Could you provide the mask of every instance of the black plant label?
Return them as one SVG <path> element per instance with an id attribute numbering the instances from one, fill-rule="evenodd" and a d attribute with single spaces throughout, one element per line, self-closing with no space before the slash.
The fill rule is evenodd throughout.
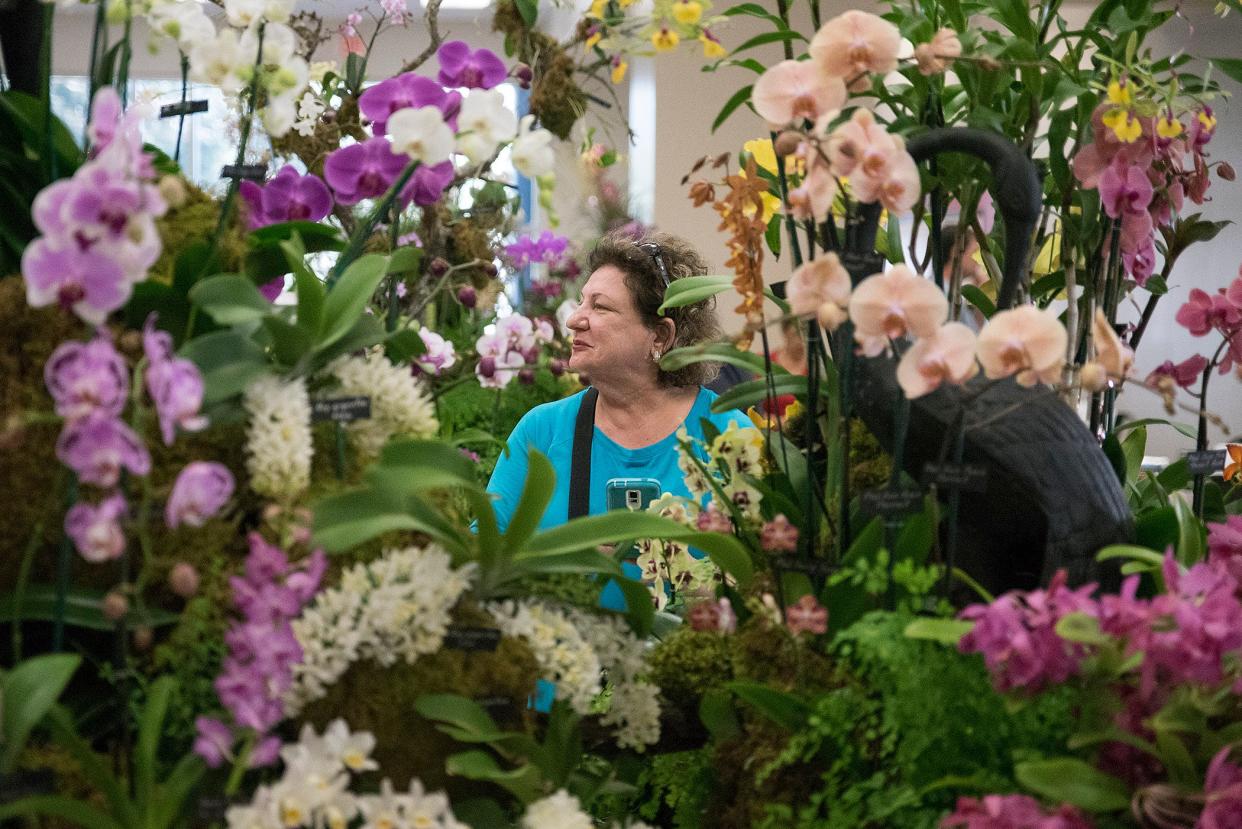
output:
<path id="1" fill-rule="evenodd" d="M 332 421 L 340 423 L 344 423 L 371 418 L 371 398 L 366 396 L 355 396 L 351 397 L 327 398 L 312 400 L 312 421 Z"/>

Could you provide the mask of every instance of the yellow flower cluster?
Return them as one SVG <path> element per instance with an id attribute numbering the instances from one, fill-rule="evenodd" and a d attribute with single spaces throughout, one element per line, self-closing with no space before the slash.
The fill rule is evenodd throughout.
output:
<path id="1" fill-rule="evenodd" d="M 677 49 L 683 41 L 696 40 L 701 44 L 705 59 L 714 60 L 727 56 L 727 51 L 708 26 L 721 18 L 707 18 L 712 5 L 711 0 L 655 0 L 647 24 L 634 26 L 635 21 L 627 17 L 627 9 L 633 5 L 633 0 L 593 0 L 586 14 L 588 29 L 584 44 L 586 51 L 595 51 L 609 57 L 611 82 L 619 85 L 627 75 L 630 54 L 666 53 Z"/>

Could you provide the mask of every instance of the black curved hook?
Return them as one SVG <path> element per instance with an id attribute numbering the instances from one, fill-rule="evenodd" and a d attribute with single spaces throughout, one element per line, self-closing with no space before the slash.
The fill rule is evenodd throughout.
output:
<path id="1" fill-rule="evenodd" d="M 969 127 L 939 127 L 918 135 L 905 144 L 905 148 L 918 164 L 944 153 L 964 153 L 980 159 L 992 169 L 992 199 L 1005 222 L 1005 267 L 996 301 L 996 308 L 1009 308 L 1016 299 L 1043 207 L 1043 187 L 1036 166 L 1017 145 L 1003 135 Z M 881 207 L 877 204 L 862 205 L 859 230 L 851 237 L 858 252 L 874 251 Z"/>

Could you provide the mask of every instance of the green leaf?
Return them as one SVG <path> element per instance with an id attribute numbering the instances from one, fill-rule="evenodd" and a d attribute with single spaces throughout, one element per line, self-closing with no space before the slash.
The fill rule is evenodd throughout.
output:
<path id="1" fill-rule="evenodd" d="M 1164 556 L 1148 548 L 1131 545 L 1111 545 L 1102 549 L 1097 553 L 1096 560 L 1101 561 L 1116 559 L 1123 559 L 1133 561 L 1140 561 L 1158 568 L 1163 564 Z"/>
<path id="2" fill-rule="evenodd" d="M 385 354 L 390 361 L 398 365 L 409 363 L 416 357 L 426 352 L 426 346 L 417 329 L 413 328 L 404 328 L 390 333 L 384 340 Z"/>
<path id="3" fill-rule="evenodd" d="M 1055 626 L 1055 632 L 1061 638 L 1070 642 L 1093 645 L 1106 645 L 1112 640 L 1101 632 L 1098 619 L 1083 612 L 1071 612 L 1059 619 Z"/>
<path id="4" fill-rule="evenodd" d="M 904 635 L 909 638 L 934 641 L 945 645 L 956 646 L 960 639 L 975 628 L 973 622 L 964 620 L 941 618 L 922 617 L 914 620 L 908 624 L 904 630 Z"/>
<path id="5" fill-rule="evenodd" d="M 720 110 L 713 122 L 711 128 L 713 134 L 730 116 L 736 109 L 744 103 L 749 102 L 753 88 L 753 84 L 743 87 L 733 94 Z M 677 283 L 684 280 L 676 280 Z"/>
<path id="6" fill-rule="evenodd" d="M 313 336 L 300 327 L 279 316 L 271 315 L 262 318 L 261 323 L 271 338 L 273 356 L 282 364 L 290 367 L 295 366 L 312 351 L 314 344 Z"/>
<path id="7" fill-rule="evenodd" d="M 1201 788 L 1203 781 L 1197 773 L 1194 762 L 1183 740 L 1174 733 L 1156 726 L 1155 731 L 1155 740 L 1162 763 L 1169 774 L 1169 782 L 1177 786 L 1197 790 Z"/>
<path id="8" fill-rule="evenodd" d="M 30 733 L 42 720 L 56 702 L 82 661 L 76 654 L 50 654 L 27 659 L 5 673 L 0 684 L 2 706 L 3 746 L 0 752 L 0 773 L 8 773 L 24 749 Z"/>
<path id="9" fill-rule="evenodd" d="M 363 314 L 355 322 L 352 328 L 342 337 L 329 346 L 315 348 L 309 369 L 313 373 L 340 356 L 372 346 L 385 340 L 386 334 L 383 326 L 375 316 L 370 314 Z"/>
<path id="10" fill-rule="evenodd" d="M 137 806 L 140 811 L 148 813 L 155 800 L 155 778 L 158 747 L 163 725 L 177 681 L 173 676 L 165 675 L 155 681 L 150 688 L 139 726 L 134 758 L 134 788 Z"/>
<path id="11" fill-rule="evenodd" d="M 297 325 L 301 328 L 314 340 L 318 337 L 323 323 L 325 296 L 325 290 L 322 282 L 305 264 L 305 249 L 300 237 L 295 233 L 291 239 L 280 243 L 280 247 L 285 254 L 290 270 L 294 274 L 297 297 Z"/>
<path id="12" fill-rule="evenodd" d="M 105 762 L 78 733 L 71 716 L 64 707 L 57 705 L 49 711 L 46 720 L 56 741 L 75 761 L 81 774 L 107 801 L 111 815 L 125 827 L 139 826 L 139 817 L 120 782 Z"/>
<path id="13" fill-rule="evenodd" d="M 790 29 L 786 29 L 773 32 L 764 33 L 753 37 L 744 42 L 731 51 L 731 56 L 735 56 L 744 51 L 771 43 L 790 42 L 797 40 L 807 41 L 807 37 L 800 32 Z"/>
<path id="14" fill-rule="evenodd" d="M 385 275 L 388 261 L 386 257 L 376 254 L 368 254 L 351 263 L 328 293 L 325 301 L 323 331 L 318 347 L 326 347 L 344 336 L 352 327 L 365 310 L 367 304 Z"/>
<path id="15" fill-rule="evenodd" d="M 515 4 L 527 28 L 533 27 L 537 18 L 538 8 L 538 4 L 537 0 L 515 0 Z"/>
<path id="16" fill-rule="evenodd" d="M 972 285 L 963 285 L 961 288 L 961 295 L 983 314 L 985 318 L 991 318 L 996 312 L 996 307 L 992 300 L 976 286 Z"/>
<path id="17" fill-rule="evenodd" d="M 1147 440 L 1146 427 L 1140 426 L 1135 429 L 1121 441 L 1121 447 L 1125 463 L 1125 477 L 1123 483 L 1128 491 L 1137 480 L 1140 473 Z"/>
<path id="18" fill-rule="evenodd" d="M 807 381 L 804 376 L 787 374 L 774 377 L 771 386 L 763 379 L 743 382 L 731 388 L 713 402 L 712 411 L 718 413 L 726 412 L 735 409 L 743 410 L 766 399 L 771 395 L 795 394 L 805 401 L 807 393 Z"/>
<path id="19" fill-rule="evenodd" d="M 730 343 L 722 342 L 686 346 L 674 349 L 666 354 L 660 362 L 661 368 L 667 371 L 673 371 L 698 362 L 714 362 L 730 364 L 762 376 L 765 371 L 765 361 L 762 355 L 742 351 Z M 789 375 L 788 370 L 771 361 L 771 370 L 776 375 Z"/>
<path id="20" fill-rule="evenodd" d="M 451 755 L 445 760 L 445 770 L 451 775 L 495 783 L 503 787 L 512 793 L 523 803 L 528 803 L 542 796 L 540 775 L 536 767 L 530 764 L 524 764 L 514 769 L 508 770 L 502 769 L 491 755 L 483 751 L 475 750 Z"/>
<path id="21" fill-rule="evenodd" d="M 1171 427 L 1187 437 L 1193 439 L 1197 438 L 1197 432 L 1195 428 L 1185 424 L 1180 424 L 1161 418 L 1144 418 L 1121 423 L 1114 430 L 1114 434 L 1120 434 L 1131 429 L 1153 425 L 1166 425 Z"/>
<path id="22" fill-rule="evenodd" d="M 406 512 L 393 500 L 371 490 L 360 490 L 330 496 L 318 502 L 314 509 L 313 532 L 314 543 L 330 553 L 345 551 L 385 533 L 397 530 L 420 530 L 420 522 Z"/>
<path id="23" fill-rule="evenodd" d="M 700 719 L 715 741 L 721 741 L 740 735 L 742 731 L 730 694 L 720 689 L 714 689 L 705 693 L 700 701 L 699 710 Z"/>
<path id="24" fill-rule="evenodd" d="M 165 781 L 159 788 L 150 811 L 151 817 L 147 824 L 154 829 L 168 829 L 182 812 L 186 799 L 206 772 L 206 764 L 196 755 L 192 753 L 183 757 L 176 765 Z"/>
<path id="25" fill-rule="evenodd" d="M 273 306 L 263 297 L 250 279 L 238 274 L 222 274 L 202 279 L 191 288 L 189 294 L 191 300 L 220 325 L 232 325 L 255 322 L 273 313 Z"/>
<path id="26" fill-rule="evenodd" d="M 125 829 L 120 823 L 87 803 L 64 796 L 51 795 L 30 797 L 0 805 L 0 822 L 19 817 L 43 816 L 53 818 L 59 818 L 86 829 Z"/>
<path id="27" fill-rule="evenodd" d="M 423 717 L 441 724 L 440 729 L 460 742 L 490 742 L 503 737 L 504 733 L 481 705 L 465 697 L 455 694 L 423 694 L 415 702 L 415 710 Z"/>
<path id="28" fill-rule="evenodd" d="M 1022 762 L 1015 765 L 1015 775 L 1019 783 L 1044 798 L 1055 803 L 1069 803 L 1092 813 L 1120 811 L 1129 807 L 1131 793 L 1128 786 L 1117 778 L 1104 773 L 1082 760 L 1075 758 L 1055 758 L 1044 760 Z"/>
<path id="29" fill-rule="evenodd" d="M 600 574 L 619 575 L 621 571 L 616 561 L 600 552 L 593 550 L 583 550 L 574 552 L 524 558 L 513 566 L 516 577 L 523 577 L 539 574 L 564 573 L 585 574 Z"/>
<path id="30" fill-rule="evenodd" d="M 1178 523 L 1178 536 L 1176 546 L 1177 559 L 1182 565 L 1188 567 L 1202 560 L 1205 555 L 1205 530 L 1203 525 L 1195 515 L 1188 498 L 1184 497 L 1185 493 L 1177 493 L 1170 497 L 1170 505 L 1173 509 Z"/>
<path id="31" fill-rule="evenodd" d="M 504 535 L 504 547 L 509 550 L 520 550 L 536 531 L 550 501 L 555 487 L 556 473 L 546 456 L 533 449 L 528 455 L 528 470 L 523 490 Z"/>
<path id="32" fill-rule="evenodd" d="M 775 723 L 790 731 L 797 731 L 805 727 L 812 709 L 800 698 L 760 683 L 739 681 L 725 683 L 726 688 L 751 705 Z"/>
<path id="33" fill-rule="evenodd" d="M 769 221 L 765 233 L 765 241 L 774 258 L 779 259 L 781 251 L 782 242 L 781 238 L 782 218 L 780 215 L 773 215 Z"/>
<path id="34" fill-rule="evenodd" d="M 664 301 L 658 310 L 661 314 L 670 309 L 696 303 L 727 290 L 732 286 L 733 278 L 727 275 L 701 275 L 676 279 L 666 288 Z"/>
<path id="35" fill-rule="evenodd" d="M 1235 81 L 1242 82 L 1242 59 L 1237 58 L 1215 57 L 1209 59 L 1211 65 L 1219 69 L 1226 75 Z"/>
<path id="36" fill-rule="evenodd" d="M 1159 552 L 1176 545 L 1179 531 L 1177 514 L 1171 505 L 1148 511 L 1138 516 L 1135 522 L 1135 541 L 1143 547 Z"/>
<path id="37" fill-rule="evenodd" d="M 103 602 L 105 591 L 93 588 L 71 587 L 66 594 L 63 615 L 65 623 L 71 626 L 92 630 L 110 632 L 115 630 L 116 624 L 103 615 Z M 21 620 L 52 621 L 57 617 L 58 603 L 57 589 L 54 585 L 42 584 L 32 584 L 27 587 L 22 597 L 20 616 Z M 160 627 L 175 623 L 179 618 L 178 614 L 156 608 L 134 608 L 130 612 L 130 619 L 133 623 L 154 627 Z M 0 595 L 0 621 L 9 621 L 13 618 L 15 606 L 15 596 L 12 592 Z"/>
<path id="38" fill-rule="evenodd" d="M 778 16 L 771 13 L 758 3 L 746 2 L 725 9 L 722 14 L 727 17 L 741 15 L 749 15 L 767 20 L 782 30 L 787 29 L 788 25 Z"/>
<path id="39" fill-rule="evenodd" d="M 395 249 L 389 256 L 389 262 L 387 268 L 388 275 L 416 272 L 420 269 L 423 256 L 423 249 L 411 246 L 407 246 Z"/>
<path id="40" fill-rule="evenodd" d="M 180 351 L 180 356 L 190 360 L 198 366 L 204 380 L 204 405 L 210 405 L 240 394 L 252 381 L 267 370 L 268 362 L 262 347 L 250 336 L 234 329 L 213 332 L 190 340 Z"/>

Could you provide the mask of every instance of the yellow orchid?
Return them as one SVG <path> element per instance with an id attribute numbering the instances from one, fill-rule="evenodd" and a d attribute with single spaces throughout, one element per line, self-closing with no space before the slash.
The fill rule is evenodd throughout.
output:
<path id="1" fill-rule="evenodd" d="M 584 48 L 587 52 L 594 48 L 602 39 L 602 34 L 597 31 L 589 36 L 584 44 Z"/>
<path id="2" fill-rule="evenodd" d="M 677 0 L 672 5 L 672 14 L 675 20 L 680 23 L 686 25 L 692 25 L 696 23 L 701 19 L 703 11 L 702 4 L 694 0 Z"/>
<path id="3" fill-rule="evenodd" d="M 1157 121 L 1156 128 L 1157 135 L 1162 139 L 1171 140 L 1180 136 L 1183 132 L 1183 126 L 1181 122 L 1170 115 L 1172 114 L 1166 114 Z"/>
<path id="4" fill-rule="evenodd" d="M 720 42 L 710 35 L 704 30 L 699 36 L 699 41 L 703 44 L 704 58 L 712 60 L 722 58 L 727 55 L 727 51 Z"/>
<path id="5" fill-rule="evenodd" d="M 1118 107 L 1105 114 L 1102 119 L 1104 125 L 1111 129 L 1120 141 L 1127 143 L 1132 143 L 1138 140 L 1142 133 L 1141 122 L 1126 109 Z"/>
<path id="6" fill-rule="evenodd" d="M 614 85 L 622 83 L 628 69 L 628 63 L 625 59 L 615 60 L 612 66 L 611 73 L 611 81 Z"/>
<path id="7" fill-rule="evenodd" d="M 1217 119 L 1207 110 L 1199 111 L 1198 118 L 1199 122 L 1206 131 L 1213 131 L 1217 125 Z"/>
<path id="8" fill-rule="evenodd" d="M 772 140 L 766 139 L 753 139 L 744 143 L 743 150 L 753 156 L 757 165 L 764 170 L 774 175 L 777 173 L 776 158 Z"/>
<path id="9" fill-rule="evenodd" d="M 1122 81 L 1112 80 L 1107 88 L 1107 95 L 1109 102 L 1122 107 L 1129 107 L 1132 102 L 1131 94 L 1128 85 Z"/>
<path id="10" fill-rule="evenodd" d="M 651 41 L 657 52 L 666 52 L 671 51 L 677 47 L 680 41 L 680 36 L 666 25 L 665 25 L 651 34 Z"/>
<path id="11" fill-rule="evenodd" d="M 593 0 L 589 10 L 587 16 L 598 19 L 603 19 L 608 0 Z"/>

